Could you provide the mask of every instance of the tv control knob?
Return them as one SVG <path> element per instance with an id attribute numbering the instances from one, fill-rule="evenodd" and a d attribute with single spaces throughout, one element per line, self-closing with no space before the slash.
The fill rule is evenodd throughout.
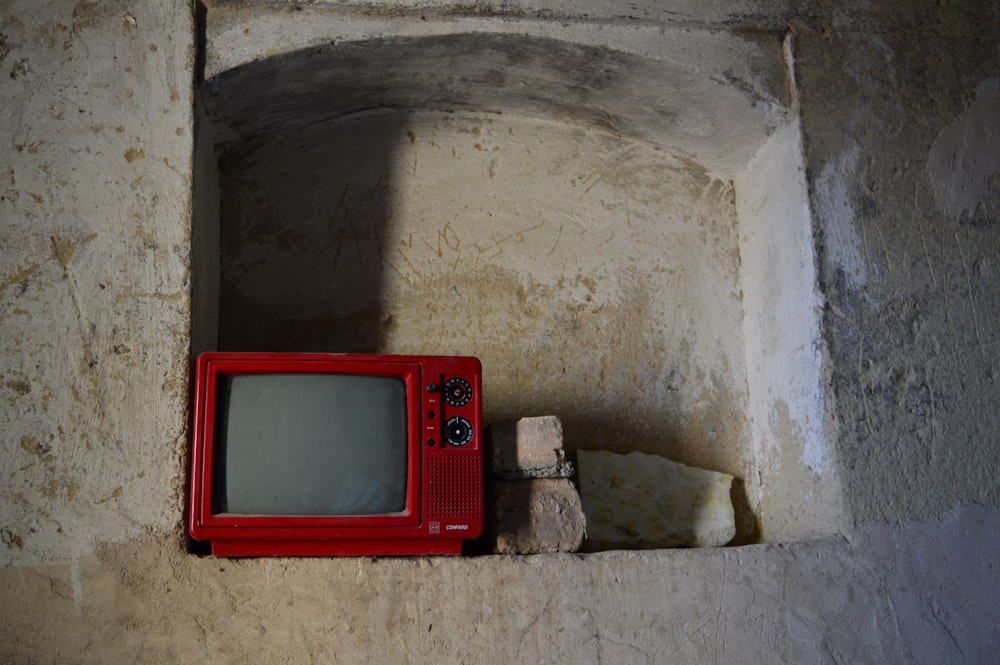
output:
<path id="1" fill-rule="evenodd" d="M 451 378 L 445 382 L 444 389 L 444 397 L 446 402 L 453 407 L 462 407 L 470 402 L 472 395 L 472 388 L 468 381 L 462 378 Z"/>
<path id="2" fill-rule="evenodd" d="M 471 441 L 473 434 L 473 429 L 469 421 L 460 416 L 456 416 L 449 419 L 445 426 L 444 432 L 446 440 L 452 445 L 459 447 L 465 446 Z"/>

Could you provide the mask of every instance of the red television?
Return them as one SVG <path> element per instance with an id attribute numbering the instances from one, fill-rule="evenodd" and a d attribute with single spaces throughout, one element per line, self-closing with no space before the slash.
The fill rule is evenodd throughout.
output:
<path id="1" fill-rule="evenodd" d="M 191 539 L 208 542 L 214 556 L 250 556 L 408 555 L 461 553 L 464 543 L 481 535 L 484 523 L 481 364 L 472 357 L 293 353 L 215 352 L 200 354 L 195 361 L 189 517 Z"/>

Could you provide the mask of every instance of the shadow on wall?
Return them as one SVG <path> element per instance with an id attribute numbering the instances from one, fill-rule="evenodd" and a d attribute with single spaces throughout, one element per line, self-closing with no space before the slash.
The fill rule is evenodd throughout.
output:
<path id="1" fill-rule="evenodd" d="M 394 124 L 394 115 L 377 115 L 343 122 L 333 130 L 320 127 L 224 147 L 220 161 L 221 191 L 220 229 L 221 247 L 221 277 L 218 349 L 229 351 L 296 351 L 374 353 L 383 350 L 381 309 L 383 244 L 393 212 L 386 193 L 395 167 L 395 138 L 406 131 Z"/>

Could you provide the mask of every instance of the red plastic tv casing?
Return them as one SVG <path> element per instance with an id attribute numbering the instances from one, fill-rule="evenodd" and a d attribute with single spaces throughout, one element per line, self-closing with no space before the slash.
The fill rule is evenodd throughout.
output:
<path id="1" fill-rule="evenodd" d="M 199 355 L 195 363 L 188 529 L 192 539 L 210 543 L 213 555 L 230 557 L 257 556 L 408 555 L 461 553 L 463 542 L 481 536 L 484 523 L 481 364 L 475 357 L 292 353 L 212 352 Z M 403 380 L 406 386 L 407 434 L 407 477 L 405 509 L 397 513 L 369 515 L 255 515 L 213 512 L 213 466 L 216 447 L 217 392 L 222 377 L 246 374 L 292 374 L 296 373 L 346 374 L 393 377 Z M 464 445 L 449 444 L 444 429 L 449 418 L 462 417 L 472 425 L 472 438 Z M 466 381 L 472 392 L 467 403 L 456 405 L 445 399 L 444 388 L 450 379 Z"/>

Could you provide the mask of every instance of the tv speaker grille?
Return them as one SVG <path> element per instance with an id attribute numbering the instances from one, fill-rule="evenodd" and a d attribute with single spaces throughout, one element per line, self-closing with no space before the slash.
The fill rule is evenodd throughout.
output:
<path id="1" fill-rule="evenodd" d="M 428 459 L 428 483 L 429 517 L 437 519 L 482 519 L 483 494 L 482 472 L 479 458 L 474 456 L 453 456 L 439 455 Z"/>

